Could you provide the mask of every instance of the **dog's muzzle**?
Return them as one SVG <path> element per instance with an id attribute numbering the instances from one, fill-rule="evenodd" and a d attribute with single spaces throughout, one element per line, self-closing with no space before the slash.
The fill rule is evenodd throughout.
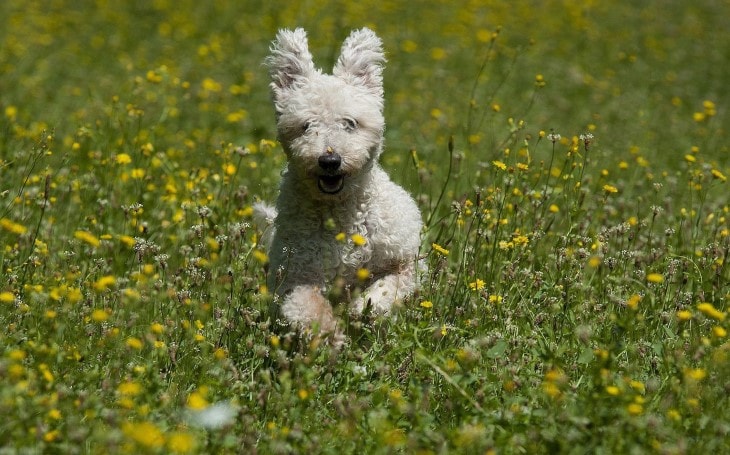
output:
<path id="1" fill-rule="evenodd" d="M 329 194 L 335 194 L 341 191 L 344 186 L 344 179 L 345 175 L 341 172 L 341 165 L 342 161 L 340 155 L 334 152 L 332 148 L 328 147 L 325 154 L 321 155 L 318 159 L 318 164 L 321 172 L 318 176 L 318 187 L 321 192 Z"/>

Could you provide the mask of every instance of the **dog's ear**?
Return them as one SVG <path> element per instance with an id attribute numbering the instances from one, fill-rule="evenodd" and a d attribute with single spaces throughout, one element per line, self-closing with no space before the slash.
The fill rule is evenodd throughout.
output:
<path id="1" fill-rule="evenodd" d="M 293 31 L 283 29 L 279 31 L 270 49 L 271 53 L 264 62 L 268 68 L 272 82 L 271 86 L 275 97 L 279 96 L 281 91 L 288 89 L 298 79 L 308 77 L 316 71 L 311 53 L 308 48 L 307 34 L 302 28 L 298 28 Z"/>
<path id="2" fill-rule="evenodd" d="M 349 83 L 364 86 L 379 96 L 383 95 L 382 77 L 383 65 L 386 60 L 384 55 L 380 38 L 371 30 L 366 27 L 359 30 L 354 30 L 344 42 L 341 51 L 339 58 L 333 69 L 333 74 L 345 80 Z"/>

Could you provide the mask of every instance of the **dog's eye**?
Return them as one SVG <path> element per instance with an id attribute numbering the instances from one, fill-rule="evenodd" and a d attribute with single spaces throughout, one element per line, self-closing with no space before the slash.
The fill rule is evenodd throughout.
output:
<path id="1" fill-rule="evenodd" d="M 342 125 L 345 130 L 349 132 L 354 131 L 357 127 L 357 121 L 351 118 L 344 118 L 342 121 Z"/>
<path id="2" fill-rule="evenodd" d="M 309 130 L 312 124 L 311 122 L 307 121 L 308 122 L 304 122 L 301 127 L 302 132 L 305 133 Z"/>

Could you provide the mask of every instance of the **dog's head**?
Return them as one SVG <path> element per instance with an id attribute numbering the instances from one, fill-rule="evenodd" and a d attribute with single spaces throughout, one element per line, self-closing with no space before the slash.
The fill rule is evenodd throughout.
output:
<path id="1" fill-rule="evenodd" d="M 293 31 L 281 30 L 272 45 L 271 54 L 266 61 L 272 80 L 271 85 L 276 113 L 279 138 L 287 155 L 290 172 L 294 172 L 297 178 L 311 184 L 312 193 L 325 198 L 349 193 L 381 153 L 384 128 L 382 71 L 385 60 L 380 39 L 368 28 L 353 31 L 343 44 L 340 55 L 331 74 L 324 74 L 314 66 L 305 31 L 300 28 Z"/>

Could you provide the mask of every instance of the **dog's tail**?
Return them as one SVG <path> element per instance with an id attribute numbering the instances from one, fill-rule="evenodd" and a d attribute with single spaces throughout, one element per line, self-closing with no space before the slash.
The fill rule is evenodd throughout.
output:
<path id="1" fill-rule="evenodd" d="M 253 205 L 253 217 L 255 225 L 262 231 L 262 234 L 260 243 L 268 249 L 271 244 L 275 230 L 274 223 L 277 216 L 276 208 L 264 202 L 258 202 Z"/>

